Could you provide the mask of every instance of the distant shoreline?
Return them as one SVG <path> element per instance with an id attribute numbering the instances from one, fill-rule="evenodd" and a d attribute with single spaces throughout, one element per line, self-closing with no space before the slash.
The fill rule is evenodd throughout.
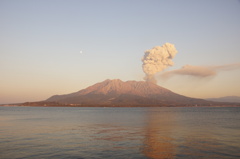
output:
<path id="1" fill-rule="evenodd" d="M 120 107 L 124 108 L 135 107 L 167 107 L 240 107 L 240 103 L 228 103 L 230 104 L 214 105 L 201 105 L 197 106 L 191 105 L 129 105 L 131 106 L 127 105 L 76 105 L 68 104 L 50 105 L 34 105 L 14 104 L 1 104 L 0 107 L 96 107 L 101 108 L 99 107 L 108 108 L 116 108 Z"/>

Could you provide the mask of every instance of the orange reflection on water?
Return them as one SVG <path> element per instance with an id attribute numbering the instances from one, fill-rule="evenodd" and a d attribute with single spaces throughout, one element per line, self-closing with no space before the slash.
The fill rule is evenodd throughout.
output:
<path id="1" fill-rule="evenodd" d="M 169 122 L 171 117 L 172 117 L 170 113 L 168 113 L 164 115 L 163 112 L 160 117 L 159 114 L 155 113 L 151 113 L 147 114 L 147 121 L 146 132 L 144 142 L 143 154 L 148 157 L 154 159 L 161 159 L 165 158 L 169 159 L 174 158 L 176 153 L 175 150 L 175 146 L 172 142 L 175 140 L 171 137 L 171 132 L 173 128 L 174 123 Z"/>

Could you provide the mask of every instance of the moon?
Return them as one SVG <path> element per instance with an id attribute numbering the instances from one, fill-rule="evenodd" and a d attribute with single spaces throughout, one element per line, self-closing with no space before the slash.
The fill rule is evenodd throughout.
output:
<path id="1" fill-rule="evenodd" d="M 81 54 L 84 52 L 81 50 L 80 53 Z"/>

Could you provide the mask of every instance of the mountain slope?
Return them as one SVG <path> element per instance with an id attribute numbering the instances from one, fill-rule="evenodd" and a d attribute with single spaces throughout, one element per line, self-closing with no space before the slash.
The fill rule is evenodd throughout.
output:
<path id="1" fill-rule="evenodd" d="M 140 81 L 128 81 L 124 82 L 118 79 L 113 80 L 106 80 L 102 82 L 93 85 L 87 88 L 74 93 L 63 95 L 57 95 L 53 96 L 46 100 L 48 102 L 56 102 L 68 104 L 77 104 L 89 106 L 91 105 L 106 106 L 185 106 L 206 105 L 210 105 L 213 103 L 211 102 L 200 99 L 186 97 L 175 93 L 169 90 L 152 83 L 148 82 Z"/>
<path id="2" fill-rule="evenodd" d="M 218 102 L 229 102 L 240 103 L 240 97 L 238 96 L 224 96 L 226 97 L 214 98 L 210 98 L 206 99 L 206 100 Z"/>

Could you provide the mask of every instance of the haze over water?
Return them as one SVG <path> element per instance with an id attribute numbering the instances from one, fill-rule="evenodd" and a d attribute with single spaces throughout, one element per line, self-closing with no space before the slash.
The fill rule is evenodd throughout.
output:
<path id="1" fill-rule="evenodd" d="M 236 107 L 217 107 L 205 108 L 201 107 L 181 108 L 80 108 L 36 107 L 0 107 L 0 158 L 5 159 L 24 158 L 28 159 L 35 158 L 50 158 L 54 159 L 69 158 L 73 159 L 78 158 L 154 158 L 239 158 L 240 140 L 239 134 L 240 124 L 240 108 Z"/>

